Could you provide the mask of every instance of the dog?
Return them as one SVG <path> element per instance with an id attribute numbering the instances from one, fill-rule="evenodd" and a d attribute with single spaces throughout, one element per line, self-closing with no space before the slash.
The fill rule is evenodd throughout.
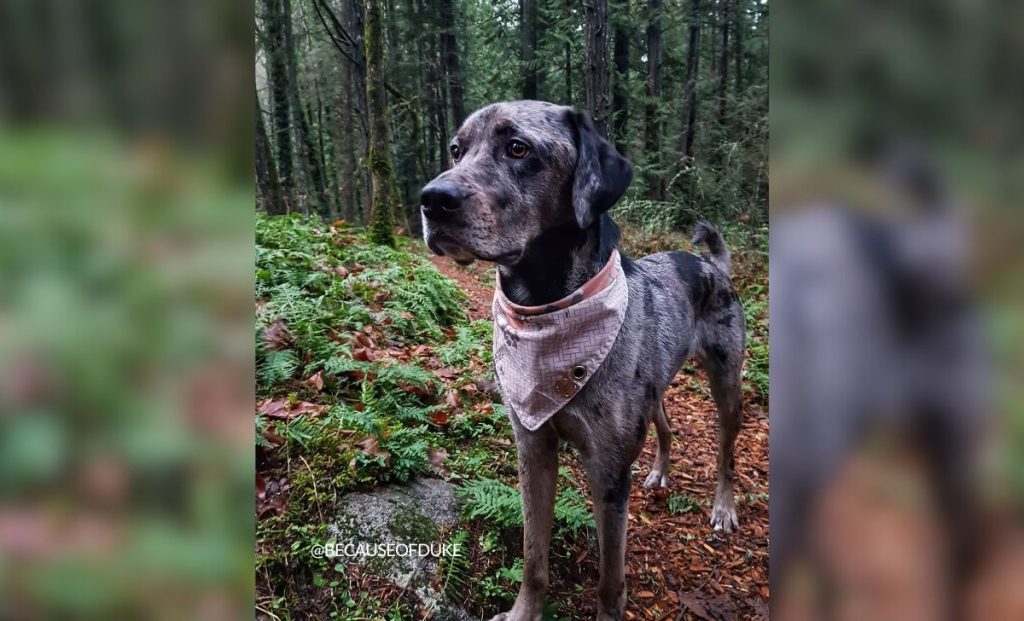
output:
<path id="1" fill-rule="evenodd" d="M 587 112 L 539 101 L 513 101 L 486 106 L 468 117 L 450 144 L 451 166 L 426 185 L 420 194 L 424 239 L 430 249 L 463 265 L 480 259 L 497 265 L 495 359 L 500 387 L 515 436 L 525 529 L 523 580 L 512 609 L 491 621 L 539 621 L 549 577 L 548 566 L 560 440 L 576 446 L 591 489 L 600 550 L 598 620 L 623 619 L 626 600 L 624 564 L 631 466 L 641 452 L 652 419 L 657 432 L 657 453 L 644 487 L 667 487 L 672 435 L 661 397 L 682 364 L 695 355 L 706 370 L 720 419 L 717 491 L 710 519 L 713 528 L 728 533 L 739 527 L 733 493 L 734 444 L 742 421 L 741 370 L 745 345 L 744 313 L 730 280 L 730 255 L 719 232 L 703 222 L 696 229 L 694 243 L 708 246 L 707 258 L 686 252 L 665 252 L 632 261 L 617 249 L 619 230 L 607 212 L 623 196 L 632 179 L 632 166 L 596 129 Z M 555 361 L 550 376 L 540 376 L 536 393 L 521 394 L 512 389 L 530 371 L 500 362 L 520 354 L 535 322 L 570 315 L 588 302 L 605 327 L 618 323 L 617 332 L 595 330 L 607 350 L 596 364 L 591 350 L 547 352 L 537 364 Z M 610 273 L 607 295 L 587 298 L 587 287 Z M 536 405 L 541 418 L 516 409 L 515 403 Z M 549 397 L 562 406 L 553 412 L 541 412 Z M 541 329 L 560 339 L 556 321 Z M 629 300 L 617 306 L 609 301 L 614 293 Z M 573 354 L 588 363 L 573 364 Z"/>

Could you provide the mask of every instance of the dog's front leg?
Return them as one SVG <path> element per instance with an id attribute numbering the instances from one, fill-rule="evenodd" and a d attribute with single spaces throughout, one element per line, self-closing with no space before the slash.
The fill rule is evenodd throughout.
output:
<path id="1" fill-rule="evenodd" d="M 522 428 L 512 416 L 516 439 L 518 467 L 524 518 L 524 555 L 523 578 L 517 598 L 511 610 L 493 617 L 491 621 L 541 621 L 544 599 L 549 580 L 549 551 L 552 528 L 557 479 L 558 459 L 558 436 L 550 422 L 534 432 Z"/>
<path id="2" fill-rule="evenodd" d="M 605 453 L 598 457 L 586 460 L 584 464 L 591 490 L 597 528 L 600 557 L 600 573 L 598 589 L 598 621 L 618 621 L 624 618 L 626 595 L 624 576 L 625 548 L 627 527 L 628 503 L 631 485 L 630 464 L 618 464 L 608 461 L 609 454 Z"/>

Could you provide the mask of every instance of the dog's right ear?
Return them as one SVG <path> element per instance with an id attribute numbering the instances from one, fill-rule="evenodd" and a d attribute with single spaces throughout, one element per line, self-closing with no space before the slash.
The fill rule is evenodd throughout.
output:
<path id="1" fill-rule="evenodd" d="M 598 133 L 590 117 L 586 112 L 571 110 L 567 112 L 569 124 L 573 129 L 578 156 L 572 187 L 572 205 L 579 226 L 584 229 L 588 228 L 599 215 L 609 209 L 622 197 L 632 180 L 633 172 L 630 163 L 618 153 L 615 147 Z"/>

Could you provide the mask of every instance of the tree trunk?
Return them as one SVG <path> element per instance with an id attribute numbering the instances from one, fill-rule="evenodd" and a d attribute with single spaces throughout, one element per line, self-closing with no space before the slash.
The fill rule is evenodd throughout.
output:
<path id="1" fill-rule="evenodd" d="M 524 99 L 538 99 L 538 67 L 535 55 L 537 47 L 537 7 L 536 0 L 520 0 L 521 16 L 520 43 L 521 57 L 521 67 L 523 84 L 522 95 Z"/>
<path id="2" fill-rule="evenodd" d="M 570 106 L 573 105 L 572 57 L 571 50 L 571 43 L 567 36 L 564 46 L 564 67 L 565 89 L 565 104 Z M 571 19 L 572 13 L 573 0 L 565 0 L 565 19 L 567 23 Z"/>
<path id="3" fill-rule="evenodd" d="M 382 18 L 379 0 L 367 0 L 366 9 L 365 43 L 367 67 L 366 86 L 366 97 L 370 122 L 370 144 L 369 157 L 372 197 L 369 233 L 372 243 L 394 246 L 393 230 L 396 193 L 393 168 L 390 155 L 390 132 L 388 124 L 386 94 L 384 84 L 385 78 L 383 30 L 381 22 Z"/>
<path id="4" fill-rule="evenodd" d="M 268 80 L 271 92 L 273 141 L 276 147 L 279 175 L 286 212 L 290 212 L 294 205 L 294 177 L 291 135 L 287 64 L 284 52 L 283 27 L 283 17 L 281 11 L 280 0 L 263 0 L 266 26 L 265 50 L 268 63 Z"/>
<path id="5" fill-rule="evenodd" d="M 661 121 L 658 112 L 658 103 L 661 97 L 662 33 L 661 22 L 662 0 L 648 0 L 647 49 L 647 78 L 646 89 L 647 101 L 645 105 L 645 152 L 648 164 L 645 168 L 647 198 L 654 200 L 663 200 L 665 192 L 663 174 L 660 168 L 661 161 L 660 154 Z"/>
<path id="6" fill-rule="evenodd" d="M 353 143 L 353 150 L 352 154 L 354 171 L 353 181 L 355 221 L 366 225 L 371 208 L 372 192 L 371 176 L 367 161 L 363 160 L 361 154 L 369 152 L 370 142 L 370 119 L 366 95 L 367 67 L 365 39 L 365 9 L 363 0 L 340 0 L 342 11 L 342 23 L 352 38 L 351 53 L 354 60 L 351 87 L 352 100 L 356 111 L 355 117 L 360 131 L 352 136 L 360 139 L 358 144 Z"/>
<path id="7" fill-rule="evenodd" d="M 738 100 L 743 88 L 742 70 L 743 56 L 743 31 L 745 26 L 743 18 L 745 11 L 743 4 L 744 0 L 734 0 L 734 25 L 733 32 L 735 68 L 734 70 L 735 88 L 735 95 Z"/>
<path id="8" fill-rule="evenodd" d="M 454 5 L 453 0 L 441 0 L 441 8 L 440 13 L 442 29 L 441 42 L 444 59 L 444 65 L 451 107 L 451 120 L 454 127 L 458 128 L 465 119 L 465 111 L 463 78 L 459 61 L 458 41 L 455 34 L 457 30 Z"/>
<path id="9" fill-rule="evenodd" d="M 684 96 L 685 100 L 684 130 L 682 136 L 682 160 L 684 165 L 688 165 L 693 161 L 697 103 L 696 90 L 697 75 L 699 70 L 700 0 L 691 0 L 691 12 L 689 30 L 689 47 L 687 53 L 687 76 Z"/>
<path id="10" fill-rule="evenodd" d="M 296 145 L 303 156 L 304 162 L 303 169 L 306 177 L 307 191 L 312 200 L 312 206 L 319 211 L 320 215 L 326 218 L 330 217 L 330 203 L 331 197 L 326 186 L 323 168 L 310 127 L 307 107 L 303 105 L 298 83 L 296 52 L 292 22 L 292 0 L 282 0 L 282 7 L 285 50 L 285 55 L 288 71 L 288 80 L 289 104 L 292 114 Z"/>
<path id="11" fill-rule="evenodd" d="M 259 203 L 264 212 L 270 215 L 276 215 L 285 213 L 285 204 L 282 199 L 280 182 L 270 143 L 268 138 L 258 95 L 254 92 L 257 130 L 255 144 L 255 165 L 257 181 L 257 186 L 260 192 Z"/>
<path id="12" fill-rule="evenodd" d="M 436 150 L 432 147 L 433 139 L 431 132 L 431 124 L 427 118 L 428 108 L 427 97 L 419 97 L 416 102 L 416 111 L 413 125 L 416 132 L 416 151 L 420 164 L 421 174 L 420 180 L 429 178 L 437 173 L 436 161 Z M 417 25 L 415 37 L 415 51 L 418 61 L 415 82 L 416 93 L 424 93 L 429 95 L 431 91 L 428 84 L 431 74 L 429 67 L 430 60 L 427 55 L 427 49 L 423 27 L 425 23 L 424 11 L 421 0 L 412 0 L 411 5 L 413 23 Z"/>
<path id="13" fill-rule="evenodd" d="M 616 14 L 613 19 L 614 27 L 614 43 L 613 54 L 615 70 L 612 101 L 614 142 L 619 152 L 625 156 L 627 152 L 628 141 L 627 132 L 629 113 L 628 105 L 629 101 L 629 88 L 630 0 L 615 0 Z"/>
<path id="14" fill-rule="evenodd" d="M 726 123 L 727 107 L 726 99 L 728 82 L 729 58 L 729 34 L 731 17 L 729 13 L 732 0 L 719 0 L 718 7 L 718 14 L 721 36 L 720 60 L 718 64 L 719 78 L 717 98 L 718 102 L 718 126 L 723 129 Z"/>
<path id="15" fill-rule="evenodd" d="M 430 24 L 430 33 L 427 39 L 428 79 L 431 95 L 431 117 L 433 118 L 435 147 L 439 165 L 438 168 L 443 168 L 448 159 L 448 144 L 446 132 L 446 109 L 445 90 L 443 82 L 444 73 L 442 65 L 443 61 L 440 47 L 441 41 L 437 16 L 433 14 L 428 17 L 424 15 L 424 22 Z"/>
<path id="16" fill-rule="evenodd" d="M 584 33 L 586 46 L 585 103 L 593 118 L 594 124 L 601 135 L 609 137 L 610 121 L 610 106 L 608 48 L 608 15 L 607 0 L 583 0 L 584 18 Z"/>

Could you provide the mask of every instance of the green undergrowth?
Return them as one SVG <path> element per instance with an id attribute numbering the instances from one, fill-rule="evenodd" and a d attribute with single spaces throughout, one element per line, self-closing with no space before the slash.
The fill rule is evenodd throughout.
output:
<path id="1" fill-rule="evenodd" d="M 515 457 L 503 408 L 482 387 L 492 381 L 489 323 L 468 320 L 465 295 L 403 239 L 396 248 L 372 245 L 362 231 L 294 216 L 256 216 L 255 301 L 257 498 L 257 561 L 258 606 L 281 618 L 317 617 L 341 619 L 373 617 L 383 605 L 379 595 L 355 588 L 344 565 L 310 555 L 312 545 L 330 540 L 327 524 L 338 521 L 336 502 L 341 494 L 424 476 L 443 477 L 460 484 L 515 472 Z"/>

